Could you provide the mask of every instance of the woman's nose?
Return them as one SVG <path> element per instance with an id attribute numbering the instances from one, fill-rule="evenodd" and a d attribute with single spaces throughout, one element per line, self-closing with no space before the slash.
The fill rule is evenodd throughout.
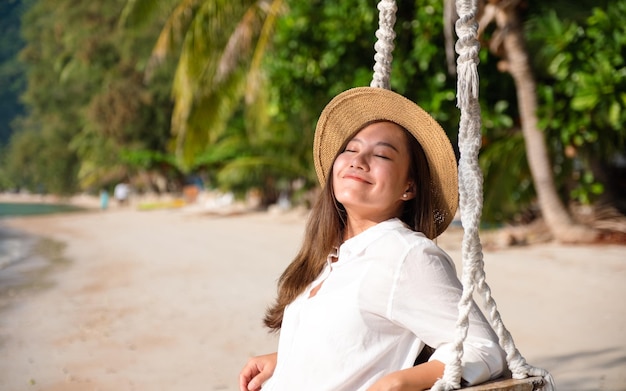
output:
<path id="1" fill-rule="evenodd" d="M 356 168 L 360 169 L 367 170 L 368 166 L 366 157 L 361 153 L 356 153 L 353 157 L 351 162 L 350 165 L 352 168 Z"/>

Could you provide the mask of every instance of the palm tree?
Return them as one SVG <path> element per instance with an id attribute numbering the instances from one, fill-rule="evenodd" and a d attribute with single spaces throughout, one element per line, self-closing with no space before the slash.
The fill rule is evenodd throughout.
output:
<path id="1" fill-rule="evenodd" d="M 189 169 L 199 153 L 204 152 L 207 146 L 223 135 L 227 122 L 240 106 L 243 99 L 247 107 L 263 104 L 264 77 L 261 66 L 262 59 L 267 50 L 277 16 L 284 11 L 283 0 L 174 0 L 157 2 L 150 0 L 129 0 L 120 19 L 123 26 L 141 22 L 156 15 L 165 8 L 169 10 L 164 26 L 156 43 L 146 70 L 146 76 L 150 78 L 151 70 L 167 56 L 174 56 L 178 59 L 172 90 L 174 109 L 172 117 L 172 131 L 176 138 L 176 153 L 183 168 Z M 248 110 L 254 117 L 250 124 L 262 123 L 260 116 L 266 115 L 264 110 Z"/>
<path id="2" fill-rule="evenodd" d="M 496 23 L 496 29 L 488 42 L 489 50 L 503 59 L 498 65 L 500 70 L 509 73 L 513 78 L 515 85 L 527 158 L 542 215 L 554 238 L 562 242 L 578 242 L 593 241 L 598 234 L 590 228 L 576 223 L 558 196 L 544 135 L 538 127 L 536 83 L 531 68 L 522 28 L 522 24 L 519 17 L 521 0 L 493 0 L 480 2 L 479 35 L 491 23 Z M 448 10 L 453 0 L 446 0 Z"/>

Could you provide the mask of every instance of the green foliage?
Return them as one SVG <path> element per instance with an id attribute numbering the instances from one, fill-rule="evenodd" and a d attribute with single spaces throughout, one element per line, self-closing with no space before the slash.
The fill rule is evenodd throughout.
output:
<path id="1" fill-rule="evenodd" d="M 269 99 L 272 110 L 271 120 L 274 128 L 284 137 L 288 137 L 288 148 L 291 152 L 294 166 L 300 167 L 309 186 L 313 186 L 317 182 L 312 168 L 311 151 L 315 122 L 323 107 L 333 95 L 353 86 L 369 85 L 372 76 L 374 34 L 377 24 L 375 9 L 370 2 L 362 0 L 350 0 L 339 2 L 327 1 L 289 2 L 289 11 L 278 20 L 274 36 L 271 55 L 266 57 L 266 65 L 271 87 Z"/>
<path id="2" fill-rule="evenodd" d="M 176 68 L 172 88 L 174 103 L 171 128 L 176 136 L 176 152 L 181 166 L 186 170 L 192 170 L 205 148 L 214 143 L 227 131 L 228 122 L 241 107 L 242 98 L 246 97 L 246 107 L 261 99 L 263 86 L 263 73 L 259 66 L 265 52 L 274 21 L 281 8 L 282 0 L 265 1 L 251 0 L 200 0 L 196 1 L 173 1 L 168 11 L 165 24 L 154 46 L 151 61 L 159 62 L 166 58 L 175 58 Z M 149 0 L 129 0 L 122 14 L 122 24 L 139 24 L 159 13 L 154 1 Z M 257 117 L 249 117 L 255 121 L 263 121 L 264 113 L 257 111 Z"/>
<path id="3" fill-rule="evenodd" d="M 292 2 L 288 14 L 279 20 L 274 39 L 273 54 L 268 64 L 272 85 L 279 89 L 282 102 L 281 113 L 289 117 L 298 115 L 301 110 L 308 108 L 314 119 L 331 97 L 349 88 L 369 85 L 373 74 L 375 33 L 378 27 L 378 11 L 371 1 L 359 0 L 348 0 L 340 2 L 318 0 L 309 2 Z M 396 26 L 396 40 L 391 81 L 393 89 L 417 101 L 441 120 L 454 119 L 454 80 L 443 72 L 445 54 L 441 49 L 444 44 L 442 21 L 442 1 L 399 1 Z"/>
<path id="4" fill-rule="evenodd" d="M 26 189 L 32 192 L 51 192 L 57 194 L 71 194 L 76 187 L 76 159 L 66 153 L 66 147 L 63 143 L 65 134 L 47 132 L 43 134 L 34 128 L 27 128 L 23 124 L 23 130 L 14 134 L 8 145 L 5 159 L 6 171 L 12 185 L 11 188 L 20 189 Z"/>
<path id="5" fill-rule="evenodd" d="M 37 156 L 45 146 L 42 139 L 34 132 L 23 131 L 15 135 L 11 139 L 10 144 L 5 149 L 2 156 L 3 176 L 4 176 L 3 183 L 6 187 L 3 189 L 19 189 L 23 187 L 31 189 L 36 189 L 38 185 L 42 183 L 42 179 L 43 173 L 39 169 L 44 167 L 38 167 L 34 165 L 31 156 Z M 19 182 L 13 178 L 20 178 Z"/>
<path id="6" fill-rule="evenodd" d="M 0 145 L 4 145 L 8 140 L 11 133 L 11 129 L 10 124 L 14 118 L 23 113 L 23 107 L 18 97 L 25 88 L 25 76 L 22 68 L 17 59 L 17 54 L 24 45 L 23 41 L 20 34 L 20 19 L 23 12 L 30 0 L 5 0 L 0 3 Z"/>
<path id="7" fill-rule="evenodd" d="M 485 175 L 485 180 L 483 200 L 483 221 L 490 223 L 514 220 L 531 205 L 535 196 L 532 179 L 527 163 L 523 137 L 521 132 L 509 131 L 508 135 L 504 134 L 483 147 L 479 160 L 481 168 Z"/>
<path id="8" fill-rule="evenodd" d="M 21 54 L 21 59 L 27 69 L 28 85 L 23 97 L 28 109 L 27 115 L 16 124 L 16 131 L 7 153 L 12 156 L 6 163 L 16 185 L 31 189 L 35 187 L 56 193 L 67 193 L 98 188 L 127 175 L 159 166 L 162 162 L 154 162 L 154 166 L 135 165 L 133 161 L 122 159 L 122 154 L 128 151 L 151 151 L 166 155 L 172 107 L 167 86 L 171 83 L 171 63 L 154 73 L 147 84 L 144 71 L 150 51 L 150 42 L 160 27 L 156 23 L 136 31 L 127 31 L 118 29 L 118 17 L 123 5 L 123 0 L 84 3 L 71 0 L 61 0 L 53 4 L 47 1 L 34 1 L 24 16 L 23 31 L 27 44 Z M 42 148 L 33 154 L 31 148 Z"/>
<path id="9" fill-rule="evenodd" d="M 459 111 L 456 107 L 456 76 L 447 74 L 445 51 L 445 41 L 443 19 L 443 1 L 431 0 L 399 2 L 397 7 L 403 7 L 398 18 L 396 32 L 397 36 L 393 62 L 397 62 L 392 69 L 392 89 L 416 102 L 437 119 L 448 133 L 452 140 L 456 139 L 459 117 Z"/>
<path id="10" fill-rule="evenodd" d="M 607 179 L 600 171 L 615 155 L 624 150 L 624 131 L 609 124 L 611 116 L 619 112 L 615 103 L 620 91 L 625 90 L 619 69 L 624 67 L 615 61 L 624 57 L 624 49 L 619 38 L 610 43 L 604 42 L 625 33 L 623 27 L 619 27 L 620 20 L 625 2 L 582 1 L 575 6 L 570 2 L 532 2 L 527 12 L 528 21 L 525 28 L 536 77 L 539 102 L 539 125 L 545 132 L 557 188 L 566 202 L 572 200 L 584 203 L 594 202 L 607 188 Z M 480 161 L 484 174 L 484 199 L 483 220 L 488 221 L 509 221 L 517 219 L 527 210 L 532 209 L 536 198 L 524 152 L 525 147 L 521 136 L 514 85 L 509 75 L 497 71 L 497 58 L 483 50 L 481 54 L 481 101 L 484 138 Z M 603 8 L 592 8 L 587 5 L 597 6 L 603 4 Z M 597 15 L 608 15 L 604 19 Z"/>
<path id="11" fill-rule="evenodd" d="M 311 147 L 316 120 L 323 107 L 335 95 L 349 88 L 369 85 L 373 76 L 375 32 L 378 28 L 378 11 L 371 1 L 362 0 L 328 1 L 319 0 L 304 2 L 291 1 L 289 11 L 278 20 L 271 55 L 267 57 L 268 77 L 271 81 L 272 92 L 271 103 L 277 110 L 272 120 L 296 133 L 296 143 L 292 147 L 300 157 L 300 166 L 311 167 Z M 396 45 L 391 76 L 392 89 L 416 101 L 435 116 L 454 137 L 458 111 L 454 106 L 454 78 L 446 74 L 444 69 L 445 61 L 442 13 L 443 2 L 434 1 L 399 1 L 396 26 Z M 310 186 L 316 182 L 313 170 L 306 177 Z"/>
<path id="12" fill-rule="evenodd" d="M 312 135 L 320 111 L 334 95 L 351 87 L 369 85 L 373 72 L 378 10 L 371 0 L 269 0 L 163 0 L 58 1 L 24 0 L 29 6 L 22 25 L 26 46 L 21 55 L 28 81 L 23 98 L 28 111 L 16 122 L 14 135 L 1 155 L 0 188 L 18 187 L 64 193 L 100 187 L 127 175 L 155 171 L 180 181 L 184 172 L 202 172 L 213 186 L 243 194 L 251 188 L 261 188 L 267 203 L 275 201 L 280 191 L 292 191 L 290 183 L 305 183 L 304 189 L 317 185 L 311 162 Z M 591 10 L 589 0 L 577 3 L 529 1 L 527 31 L 538 84 L 541 123 L 552 155 L 559 187 L 564 196 L 589 203 L 607 187 L 597 169 L 624 150 L 626 92 L 624 59 L 626 0 L 613 1 Z M 484 221 L 501 221 L 513 218 L 532 204 L 535 194 L 526 162 L 514 85 L 509 75 L 498 71 L 498 59 L 483 49 L 480 54 L 480 92 L 484 140 L 480 160 L 485 176 Z M 441 123 L 455 143 L 460 111 L 455 107 L 456 79 L 446 71 L 442 0 L 399 0 L 391 88 L 418 103 Z M 15 61 L 0 59 L 0 81 L 16 69 Z"/>
<path id="13" fill-rule="evenodd" d="M 373 50 L 374 34 L 377 24 L 375 9 L 369 1 L 359 0 L 349 0 L 340 2 L 318 1 L 305 2 L 291 1 L 289 12 L 279 19 L 273 43 L 273 56 L 269 57 L 270 77 L 273 85 L 297 98 L 294 111 L 303 107 L 299 106 L 307 96 L 306 91 L 312 88 L 311 95 L 324 95 L 323 100 L 352 86 L 367 85 L 371 79 L 371 72 L 364 72 L 363 68 L 373 66 Z"/>
<path id="14" fill-rule="evenodd" d="M 623 21 L 626 16 L 626 1 L 611 2 L 605 9 L 594 8 L 589 16 L 580 23 L 559 18 L 553 10 L 533 20 L 530 41 L 535 55 L 536 67 L 538 69 L 541 125 L 551 143 L 555 157 L 555 169 L 561 182 L 569 186 L 569 197 L 583 203 L 590 203 L 604 192 L 605 185 L 599 181 L 597 168 L 611 164 L 612 159 L 626 151 L 626 129 L 622 126 L 626 121 L 626 31 L 623 27 Z"/>

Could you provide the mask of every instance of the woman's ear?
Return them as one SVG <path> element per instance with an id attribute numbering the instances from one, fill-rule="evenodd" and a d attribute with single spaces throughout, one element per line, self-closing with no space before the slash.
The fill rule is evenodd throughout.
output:
<path id="1" fill-rule="evenodd" d="M 402 199 L 403 201 L 407 201 L 412 199 L 415 198 L 416 194 L 415 190 L 415 186 L 413 182 L 409 182 L 405 191 L 402 195 Z"/>

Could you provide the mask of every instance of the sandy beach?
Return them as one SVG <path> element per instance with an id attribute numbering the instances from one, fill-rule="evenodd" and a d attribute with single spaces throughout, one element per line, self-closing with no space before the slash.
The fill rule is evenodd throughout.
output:
<path id="1" fill-rule="evenodd" d="M 249 356 L 274 351 L 277 339 L 262 327 L 261 321 L 265 308 L 274 297 L 276 279 L 298 249 L 307 215 L 303 211 L 237 214 L 228 216 L 181 209 L 138 210 L 131 207 L 44 216 L 11 218 L 0 221 L 4 236 L 20 232 L 51 239 L 43 242 L 50 259 L 44 258 L 10 264 L 0 270 L 0 391 L 96 391 L 162 391 L 238 390 L 237 374 Z M 515 339 L 517 347 L 530 364 L 550 370 L 560 391 L 626 390 L 626 246 L 612 245 L 567 246 L 548 243 L 485 251 L 487 278 L 505 323 Z M 460 263 L 462 230 L 453 226 L 437 242 Z"/>

